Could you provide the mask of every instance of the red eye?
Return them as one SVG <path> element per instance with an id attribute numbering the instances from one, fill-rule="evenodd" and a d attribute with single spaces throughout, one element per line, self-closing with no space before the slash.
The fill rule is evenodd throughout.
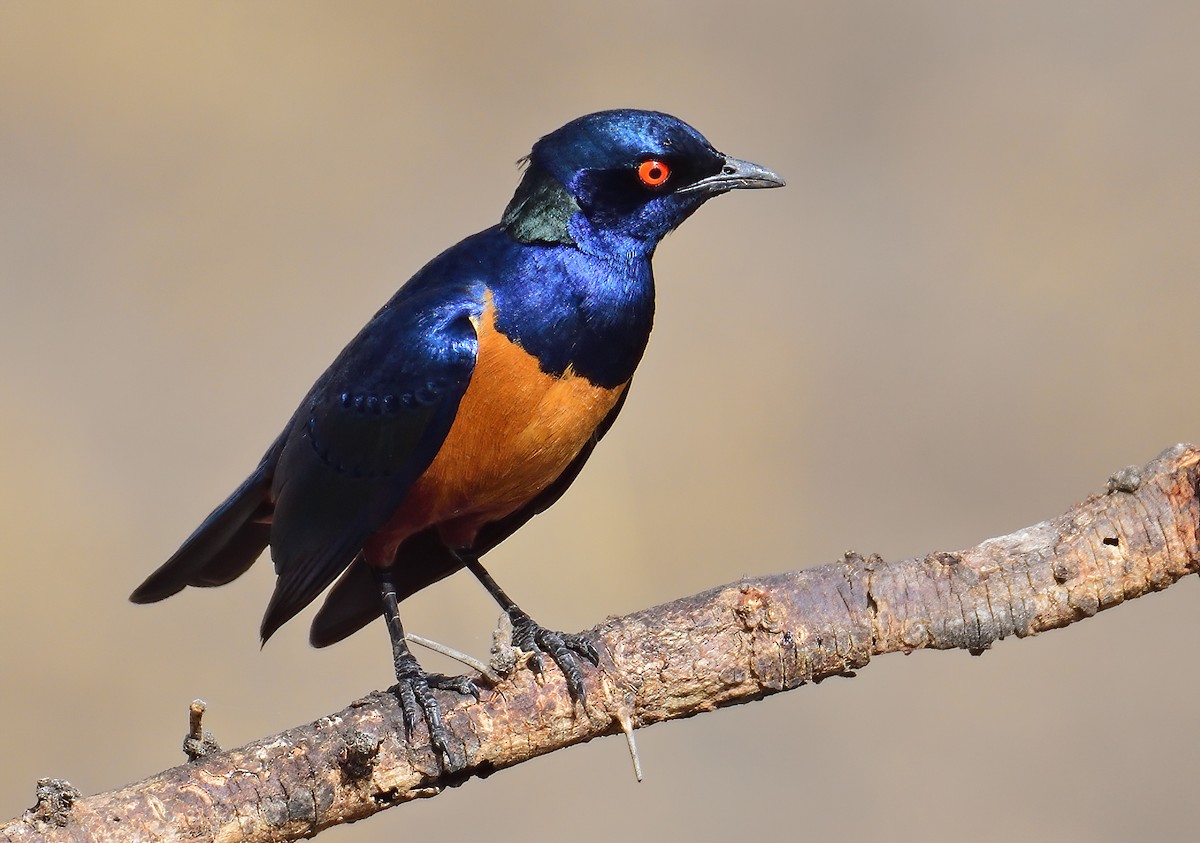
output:
<path id="1" fill-rule="evenodd" d="M 638 168 L 638 175 L 643 184 L 650 187 L 658 187 L 665 183 L 670 175 L 670 167 L 662 161 L 650 159 L 641 163 Z"/>

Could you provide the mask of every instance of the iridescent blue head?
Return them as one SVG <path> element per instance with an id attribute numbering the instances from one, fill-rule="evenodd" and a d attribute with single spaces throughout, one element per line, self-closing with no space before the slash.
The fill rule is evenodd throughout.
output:
<path id="1" fill-rule="evenodd" d="M 783 186 L 783 180 L 769 169 L 719 153 L 697 130 L 675 117 L 657 112 L 624 109 L 594 113 L 576 119 L 538 141 L 528 157 L 528 169 L 504 215 L 501 225 L 513 238 L 525 243 L 564 243 L 592 251 L 648 254 L 669 233 L 709 198 L 739 188 L 762 188 Z"/>

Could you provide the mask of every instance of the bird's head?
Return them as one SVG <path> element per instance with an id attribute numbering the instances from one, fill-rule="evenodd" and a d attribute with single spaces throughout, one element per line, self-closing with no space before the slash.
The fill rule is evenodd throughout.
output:
<path id="1" fill-rule="evenodd" d="M 784 181 L 769 169 L 719 153 L 697 130 L 675 117 L 657 112 L 624 109 L 599 112 L 580 117 L 536 142 L 528 158 L 528 169 L 505 213 L 501 224 L 513 238 L 526 243 L 566 243 L 586 249 L 645 254 L 709 198 L 739 188 L 783 187 Z"/>

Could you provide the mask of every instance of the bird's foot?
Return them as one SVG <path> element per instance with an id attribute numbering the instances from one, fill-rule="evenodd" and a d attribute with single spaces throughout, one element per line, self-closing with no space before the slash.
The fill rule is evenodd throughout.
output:
<path id="1" fill-rule="evenodd" d="M 449 748 L 449 737 L 443 723 L 441 710 L 433 693 L 434 690 L 448 690 L 480 699 L 480 691 L 474 682 L 465 676 L 449 676 L 425 672 L 411 653 L 402 653 L 396 660 L 397 693 L 404 718 L 406 730 L 410 740 L 415 734 L 418 721 L 423 719 L 427 725 L 431 745 L 447 771 L 452 771 L 461 766 L 455 762 Z"/>
<path id="2" fill-rule="evenodd" d="M 549 656 L 559 668 L 565 677 L 569 693 L 573 701 L 584 702 L 586 695 L 583 677 L 577 657 L 582 657 L 594 665 L 599 665 L 599 655 L 595 647 L 589 639 L 581 635 L 558 632 L 544 628 L 535 622 L 523 611 L 514 608 L 508 612 L 513 627 L 511 644 L 521 650 L 530 653 L 529 665 L 537 675 L 542 675 L 544 664 L 542 654 Z"/>

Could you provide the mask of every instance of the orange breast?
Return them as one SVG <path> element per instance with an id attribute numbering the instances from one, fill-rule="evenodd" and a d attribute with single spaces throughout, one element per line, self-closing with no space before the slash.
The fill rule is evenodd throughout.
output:
<path id="1" fill-rule="evenodd" d="M 448 436 L 432 464 L 411 489 L 398 512 L 367 547 L 367 559 L 374 564 L 390 564 L 400 541 L 434 524 L 451 547 L 470 547 L 480 527 L 514 512 L 551 484 L 577 455 L 617 401 L 626 385 L 605 389 L 568 370 L 561 378 L 541 371 L 537 359 L 497 330 L 490 296 L 476 327 L 479 344 L 476 366 Z"/>

